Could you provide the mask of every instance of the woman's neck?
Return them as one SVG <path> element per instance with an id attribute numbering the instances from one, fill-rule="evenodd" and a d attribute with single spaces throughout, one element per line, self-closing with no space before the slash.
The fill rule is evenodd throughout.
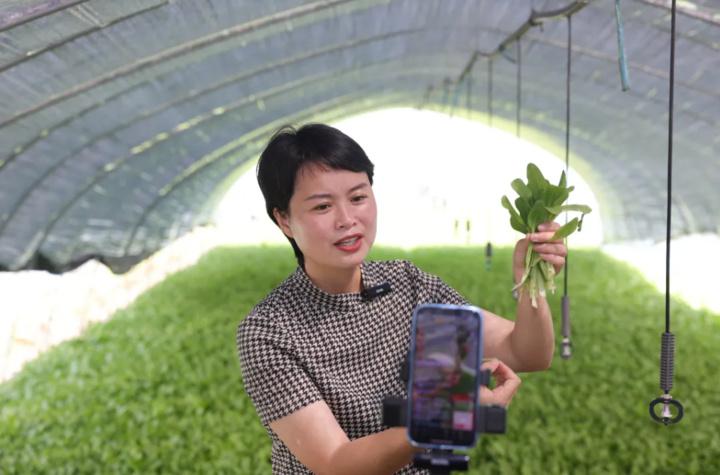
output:
<path id="1" fill-rule="evenodd" d="M 347 269 L 336 269 L 321 267 L 311 264 L 306 263 L 304 270 L 312 282 L 319 288 L 329 294 L 358 293 L 361 291 L 361 266 Z"/>

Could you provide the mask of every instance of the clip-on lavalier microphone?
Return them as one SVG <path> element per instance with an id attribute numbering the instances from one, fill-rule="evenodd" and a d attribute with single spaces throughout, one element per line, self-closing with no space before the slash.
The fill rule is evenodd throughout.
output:
<path id="1" fill-rule="evenodd" d="M 371 300 L 378 297 L 383 295 L 389 293 L 392 289 L 389 282 L 385 282 L 376 286 L 365 288 L 361 291 L 361 295 L 363 299 L 367 300 Z"/>

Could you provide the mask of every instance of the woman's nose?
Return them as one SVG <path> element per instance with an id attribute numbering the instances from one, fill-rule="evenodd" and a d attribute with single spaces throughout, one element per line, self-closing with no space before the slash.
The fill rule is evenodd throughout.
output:
<path id="1" fill-rule="evenodd" d="M 338 229 L 349 228 L 354 222 L 354 218 L 353 218 L 350 210 L 343 206 L 337 206 L 336 225 Z"/>

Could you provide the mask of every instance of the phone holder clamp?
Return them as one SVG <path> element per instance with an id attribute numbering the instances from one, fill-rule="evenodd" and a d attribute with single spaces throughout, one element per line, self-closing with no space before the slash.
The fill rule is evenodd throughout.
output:
<path id="1" fill-rule="evenodd" d="M 442 475 L 449 474 L 452 470 L 461 471 L 467 471 L 469 464 L 469 455 L 455 454 L 450 450 L 431 449 L 424 453 L 417 453 L 413 460 L 414 465 L 420 468 L 430 468 L 431 474 Z M 502 434 L 506 432 L 506 408 L 498 405 L 479 405 L 477 412 L 476 429 L 478 433 L 495 434 Z M 382 415 L 383 425 L 390 427 L 401 427 L 407 425 L 407 398 L 396 396 L 386 396 L 383 401 L 383 411 Z M 490 370 L 484 370 L 480 372 L 480 385 L 485 386 L 489 385 L 491 377 Z"/>

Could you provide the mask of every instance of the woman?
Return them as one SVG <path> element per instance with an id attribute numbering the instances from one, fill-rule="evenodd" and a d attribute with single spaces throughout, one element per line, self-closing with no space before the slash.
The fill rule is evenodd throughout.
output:
<path id="1" fill-rule="evenodd" d="M 387 395 L 406 395 L 406 388 L 398 373 L 409 348 L 410 318 L 413 308 L 423 303 L 469 304 L 465 299 L 436 276 L 427 274 L 406 260 L 371 262 L 365 259 L 375 239 L 377 209 L 372 187 L 373 165 L 357 143 L 338 130 L 323 124 L 310 124 L 297 129 L 282 127 L 272 138 L 258 161 L 257 174 L 268 214 L 291 242 L 299 267 L 250 312 L 238 328 L 237 341 L 245 388 L 272 440 L 273 473 L 424 473 L 409 465 L 415 452 L 403 428 L 384 428 L 381 419 L 382 398 Z M 521 382 L 513 371 L 545 370 L 553 359 L 554 335 L 550 311 L 543 298 L 535 309 L 525 294 L 520 295 L 515 323 L 484 310 L 484 356 L 497 358 L 484 365 L 492 371 L 497 386 L 480 394 L 484 403 L 508 404 Z M 548 242 L 558 224 L 546 223 L 535 233 L 518 242 L 515 249 L 513 269 L 516 281 L 522 276 L 524 255 L 531 240 L 536 251 L 559 271 L 563 267 L 566 250 L 562 242 Z M 387 282 L 391 292 L 372 298 L 365 291 Z"/>

